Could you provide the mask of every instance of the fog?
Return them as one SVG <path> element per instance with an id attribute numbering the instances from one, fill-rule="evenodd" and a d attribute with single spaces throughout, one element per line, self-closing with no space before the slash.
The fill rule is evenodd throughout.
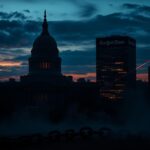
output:
<path id="1" fill-rule="evenodd" d="M 114 134 L 120 136 L 125 136 L 129 134 L 134 135 L 146 136 L 150 136 L 150 104 L 148 101 L 148 97 L 146 94 L 147 89 L 146 87 L 144 88 L 139 86 L 136 90 L 130 90 L 126 96 L 126 99 L 124 103 L 123 107 L 120 108 L 119 113 L 119 117 L 114 119 L 111 114 L 109 114 L 103 111 L 95 112 L 91 112 L 90 116 L 88 116 L 84 113 L 78 112 L 77 105 L 73 104 L 69 108 L 65 115 L 65 116 L 61 121 L 57 122 L 55 122 L 51 121 L 46 111 L 42 111 L 37 113 L 31 112 L 33 111 L 28 111 L 28 108 L 22 108 L 16 112 L 15 111 L 11 117 L 11 118 L 1 121 L 0 126 L 0 136 L 14 136 L 29 135 L 37 133 L 40 133 L 44 135 L 51 131 L 56 130 L 63 132 L 68 129 L 73 129 L 77 132 L 83 127 L 89 127 L 93 129 L 94 130 L 98 130 L 103 127 L 105 127 L 111 129 Z"/>

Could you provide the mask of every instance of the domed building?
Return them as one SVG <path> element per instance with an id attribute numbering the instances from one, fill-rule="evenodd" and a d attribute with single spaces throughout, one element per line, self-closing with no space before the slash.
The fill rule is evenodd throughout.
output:
<path id="1" fill-rule="evenodd" d="M 21 77 L 21 81 L 32 81 L 39 82 L 37 81 L 43 82 L 60 83 L 68 81 L 69 78 L 62 75 L 61 70 L 61 59 L 59 56 L 59 51 L 57 47 L 57 44 L 55 40 L 51 35 L 48 30 L 48 25 L 46 17 L 46 10 L 44 16 L 44 21 L 42 27 L 42 31 L 40 35 L 36 38 L 33 44 L 33 47 L 31 51 L 31 56 L 29 59 L 29 74 L 26 76 Z"/>

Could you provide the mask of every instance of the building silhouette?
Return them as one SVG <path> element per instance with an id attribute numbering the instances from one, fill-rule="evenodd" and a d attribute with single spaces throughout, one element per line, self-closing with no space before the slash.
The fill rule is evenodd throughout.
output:
<path id="1" fill-rule="evenodd" d="M 98 84 L 100 87 L 100 95 L 104 98 L 108 99 L 112 101 L 116 101 L 122 99 L 125 92 L 125 89 L 135 86 L 136 80 L 136 41 L 130 37 L 124 36 L 110 36 L 112 37 L 97 38 L 96 41 L 96 80 Z"/>
<path id="2" fill-rule="evenodd" d="M 52 84 L 61 84 L 72 80 L 72 78 L 63 76 L 61 72 L 61 59 L 59 56 L 59 51 L 57 47 L 57 44 L 55 40 L 49 32 L 48 29 L 48 25 L 46 17 L 46 10 L 44 14 L 44 19 L 42 27 L 42 31 L 40 35 L 36 38 L 33 44 L 33 47 L 31 51 L 31 56 L 29 59 L 29 73 L 27 76 L 23 76 L 21 77 L 21 81 L 30 82 L 48 82 Z"/>
<path id="3" fill-rule="evenodd" d="M 150 87 L 150 65 L 148 68 L 148 83 Z"/>
<path id="4" fill-rule="evenodd" d="M 17 82 L 13 79 L 11 79 L 7 82 L 0 82 L 0 89 L 1 93 L 0 98 L 0 120 L 6 116 L 11 116 L 14 112 L 17 114 L 24 111 L 34 117 L 47 117 L 47 119 L 53 122 L 58 122 L 65 118 L 68 115 L 81 113 L 90 114 L 96 111 L 96 106 L 97 108 L 96 102 L 98 98 L 98 89 L 96 83 L 87 82 L 83 79 L 80 79 L 79 82 L 73 82 L 71 75 L 70 77 L 64 76 L 61 72 L 61 59 L 59 56 L 59 52 L 57 47 L 57 43 L 48 31 L 48 24 L 46 18 L 46 11 L 44 15 L 44 20 L 42 28 L 42 32 L 39 37 L 36 38 L 34 42 L 33 47 L 31 51 L 31 56 L 29 59 L 29 73 L 26 75 L 20 77 L 21 81 Z"/>

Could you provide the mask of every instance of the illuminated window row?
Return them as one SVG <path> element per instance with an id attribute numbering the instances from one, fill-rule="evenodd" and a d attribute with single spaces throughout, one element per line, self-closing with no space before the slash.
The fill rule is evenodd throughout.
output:
<path id="1" fill-rule="evenodd" d="M 101 93 L 101 97 L 102 96 L 111 100 L 116 100 L 121 99 L 123 98 L 119 96 L 114 94 L 108 93 Z"/>
<path id="2" fill-rule="evenodd" d="M 116 62 L 113 64 L 119 65 L 124 64 L 124 62 Z"/>
<path id="3" fill-rule="evenodd" d="M 101 71 L 117 71 L 120 72 L 118 71 L 124 72 L 124 69 L 114 69 L 110 68 L 107 68 L 103 69 L 98 69 Z"/>
<path id="4" fill-rule="evenodd" d="M 123 72 L 124 70 L 120 68 L 116 69 L 112 69 L 112 71 Z"/>
<path id="5" fill-rule="evenodd" d="M 104 90 L 103 91 L 103 92 L 107 92 L 120 93 L 124 91 L 120 89 L 121 90 L 106 90 L 108 91 Z"/>
<path id="6" fill-rule="evenodd" d="M 43 69 L 49 69 L 50 67 L 50 63 L 46 62 L 41 62 L 40 64 L 40 68 Z"/>

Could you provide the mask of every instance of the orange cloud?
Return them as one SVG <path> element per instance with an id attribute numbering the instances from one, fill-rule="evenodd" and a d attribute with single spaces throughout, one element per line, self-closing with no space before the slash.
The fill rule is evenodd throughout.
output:
<path id="1" fill-rule="evenodd" d="M 22 63 L 20 62 L 6 61 L 0 61 L 0 66 L 3 67 L 16 67 L 21 66 Z"/>
<path id="2" fill-rule="evenodd" d="M 144 81 L 148 81 L 148 74 L 146 73 L 140 73 L 142 74 L 137 74 L 137 79 L 140 80 Z"/>
<path id="3" fill-rule="evenodd" d="M 91 72 L 93 73 L 81 74 L 64 74 L 67 76 L 72 76 L 75 81 L 80 78 L 90 79 L 90 80 L 95 82 L 96 74 L 96 73 Z"/>
<path id="4" fill-rule="evenodd" d="M 88 73 L 86 74 L 64 74 L 67 76 L 72 76 L 75 81 L 80 78 L 90 79 L 90 80 L 95 82 L 96 80 L 96 73 Z M 140 73 L 142 74 L 137 74 L 136 78 L 137 76 L 137 80 L 147 81 L 146 82 L 148 81 L 148 74 L 146 73 Z"/>

